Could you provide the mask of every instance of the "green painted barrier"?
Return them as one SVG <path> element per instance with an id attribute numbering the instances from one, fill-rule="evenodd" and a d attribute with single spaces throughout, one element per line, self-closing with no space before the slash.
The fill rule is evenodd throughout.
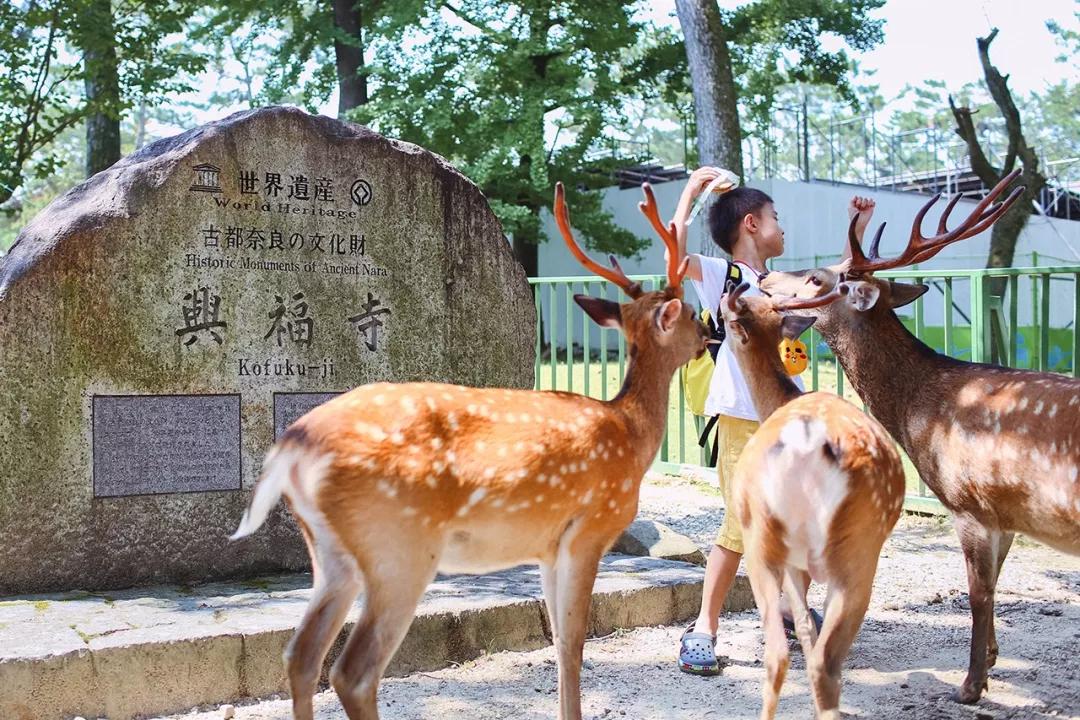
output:
<path id="1" fill-rule="evenodd" d="M 917 269 L 879 273 L 878 277 L 929 284 L 932 289 L 907 308 L 901 319 L 914 335 L 938 351 L 960 359 L 989 362 L 995 359 L 1011 367 L 1062 372 L 1080 378 L 1080 333 L 1076 332 L 1080 315 L 1080 265 L 1047 267 L 936 271 Z M 536 389 L 572 391 L 605 400 L 615 396 L 625 376 L 626 352 L 623 335 L 593 326 L 571 297 L 578 292 L 612 300 L 627 300 L 609 283 L 594 276 L 531 278 L 537 315 L 534 376 Z M 679 377 L 675 376 L 670 395 L 667 431 L 654 467 L 664 471 L 678 471 L 687 466 L 701 468 L 706 460 L 697 444 L 699 420 L 689 413 Z M 831 391 L 863 406 L 819 334 L 811 329 L 808 338 L 810 366 L 803 376 L 809 390 Z M 907 509 L 918 512 L 945 512 L 942 506 L 921 481 L 910 462 L 905 458 L 908 481 Z M 649 291 L 663 286 L 663 275 L 632 276 Z M 994 278 L 1004 278 L 1005 295 L 997 298 L 989 292 Z M 958 297 L 967 299 L 967 311 L 957 305 Z M 999 340 L 996 348 L 993 330 L 996 326 Z M 941 322 L 928 322 L 930 315 Z"/>

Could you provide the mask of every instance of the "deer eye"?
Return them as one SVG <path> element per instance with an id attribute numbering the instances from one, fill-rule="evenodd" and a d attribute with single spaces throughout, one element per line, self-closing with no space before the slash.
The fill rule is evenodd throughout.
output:
<path id="1" fill-rule="evenodd" d="M 809 282 L 816 286 L 821 287 L 822 283 L 821 279 L 816 275 L 811 275 L 809 278 Z"/>

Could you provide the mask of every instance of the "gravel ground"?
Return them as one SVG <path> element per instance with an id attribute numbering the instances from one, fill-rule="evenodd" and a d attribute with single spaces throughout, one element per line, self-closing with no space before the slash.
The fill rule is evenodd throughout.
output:
<path id="1" fill-rule="evenodd" d="M 1064 555 L 1022 538 L 1014 544 L 998 587 L 997 624 L 1001 655 L 990 676 L 989 693 L 975 706 L 961 706 L 948 700 L 948 693 L 962 681 L 967 661 L 970 619 L 963 560 L 948 520 L 904 516 L 884 548 L 869 613 L 845 666 L 842 709 L 848 717 L 900 719 L 1080 718 L 1080 558 Z M 755 611 L 722 617 L 718 652 L 731 662 L 720 678 L 698 678 L 678 673 L 674 662 L 680 627 L 640 628 L 587 642 L 582 701 L 586 718 L 756 718 L 760 707 L 760 684 L 763 677 L 760 625 Z M 398 720 L 448 718 L 529 720 L 556 717 L 556 670 L 552 648 L 529 652 L 499 653 L 441 671 L 388 679 L 381 685 L 381 716 Z M 656 477 L 642 488 L 641 514 L 668 524 L 708 549 L 724 510 L 717 492 L 702 482 Z M 793 642 L 792 663 L 777 714 L 779 718 L 811 718 L 811 702 L 801 655 Z M 238 720 L 288 720 L 288 700 L 271 699 L 235 708 Z M 345 718 L 332 691 L 316 697 L 317 718 L 324 720 Z M 223 717 L 216 707 L 172 717 L 199 720 Z M 824 592 L 814 586 L 810 600 L 820 608 Z"/>

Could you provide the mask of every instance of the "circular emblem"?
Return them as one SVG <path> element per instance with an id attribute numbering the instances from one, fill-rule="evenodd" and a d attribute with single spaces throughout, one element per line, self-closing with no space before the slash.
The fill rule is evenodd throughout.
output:
<path id="1" fill-rule="evenodd" d="M 350 189 L 350 196 L 354 203 L 359 206 L 363 206 L 369 203 L 372 197 L 372 189 L 370 184 L 366 181 L 362 179 L 358 179 L 352 185 Z"/>
<path id="2" fill-rule="evenodd" d="M 794 376 L 803 372 L 806 368 L 808 364 L 807 348 L 804 343 L 797 339 L 792 340 L 788 339 L 782 339 L 779 347 L 781 356 L 785 369 L 790 376 Z"/>

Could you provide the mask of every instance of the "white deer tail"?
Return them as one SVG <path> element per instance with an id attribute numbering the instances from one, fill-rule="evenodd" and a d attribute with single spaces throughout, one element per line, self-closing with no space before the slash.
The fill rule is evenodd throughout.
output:
<path id="1" fill-rule="evenodd" d="M 312 487 L 322 478 L 330 464 L 332 457 L 329 453 L 319 458 L 302 446 L 290 444 L 273 448 L 265 460 L 261 477 L 257 484 L 249 506 L 245 512 L 237 529 L 229 540 L 235 540 L 248 536 L 260 528 L 283 494 L 303 505 L 307 505 L 309 498 L 313 497 Z"/>
<path id="2" fill-rule="evenodd" d="M 238 528 L 229 539 L 236 540 L 252 534 L 264 523 L 270 512 L 282 496 L 296 457 L 294 453 L 284 452 L 279 448 L 273 448 L 264 462 L 263 471 L 257 484 L 249 506 L 244 513 Z"/>

